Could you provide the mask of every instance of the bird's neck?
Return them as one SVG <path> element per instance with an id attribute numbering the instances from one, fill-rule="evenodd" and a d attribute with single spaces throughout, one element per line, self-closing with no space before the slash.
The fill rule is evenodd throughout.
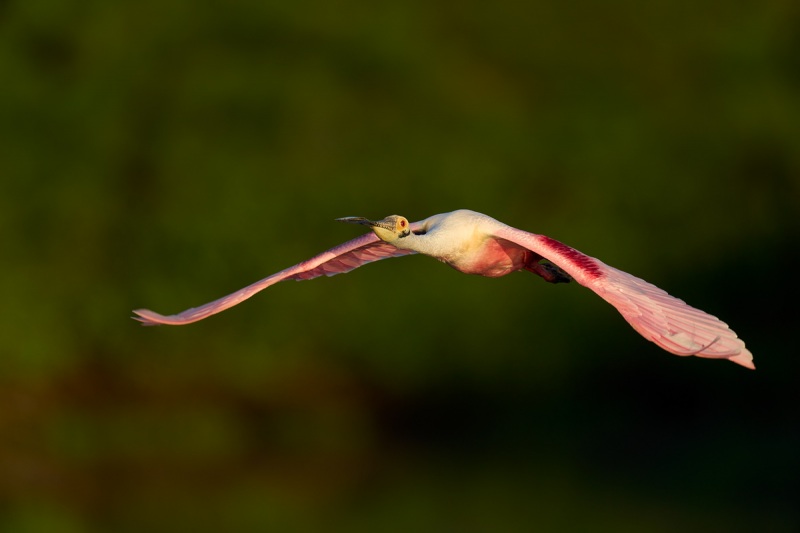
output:
<path id="1" fill-rule="evenodd" d="M 409 235 L 397 239 L 391 243 L 398 248 L 410 250 L 423 254 L 435 257 L 439 257 L 441 251 L 439 244 L 433 235 L 429 234 L 420 234 L 410 233 Z"/>

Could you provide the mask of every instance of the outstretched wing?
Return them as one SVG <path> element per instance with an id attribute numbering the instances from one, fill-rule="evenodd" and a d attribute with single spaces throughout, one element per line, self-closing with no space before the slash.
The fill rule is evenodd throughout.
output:
<path id="1" fill-rule="evenodd" d="M 645 337 L 671 353 L 683 356 L 692 355 L 709 358 L 724 358 L 748 368 L 755 369 L 751 352 L 745 348 L 744 342 L 721 320 L 689 305 L 646 281 L 617 269 L 546 236 L 529 233 L 512 227 L 503 225 L 494 232 L 494 236 L 513 242 L 538 254 L 564 270 L 582 285 L 592 290 L 616 308 L 635 330 Z"/>
<path id="2" fill-rule="evenodd" d="M 131 317 L 147 325 L 183 325 L 201 320 L 238 304 L 264 289 L 278 282 L 289 279 L 300 281 L 315 278 L 323 275 L 330 276 L 348 272 L 367 263 L 387 258 L 412 254 L 416 252 L 397 248 L 380 240 L 374 233 L 370 232 L 322 253 L 308 260 L 274 274 L 228 295 L 198 307 L 189 309 L 177 314 L 165 316 L 147 309 L 140 309 L 132 311 L 138 316 Z"/>

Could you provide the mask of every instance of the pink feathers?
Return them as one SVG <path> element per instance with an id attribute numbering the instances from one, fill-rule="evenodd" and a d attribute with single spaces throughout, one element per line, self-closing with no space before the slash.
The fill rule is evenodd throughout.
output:
<path id="1" fill-rule="evenodd" d="M 532 234 L 506 226 L 498 231 L 499 235 L 533 251 L 565 270 L 581 284 L 592 290 L 617 309 L 631 326 L 644 337 L 671 353 L 682 356 L 694 355 L 699 357 L 728 359 L 747 368 L 754 369 L 751 352 L 746 349 L 745 345 L 727 325 L 716 317 L 690 306 L 683 301 L 670 295 L 665 291 L 637 277 L 607 265 L 549 237 Z"/>
<path id="2" fill-rule="evenodd" d="M 400 249 L 379 240 L 372 232 L 335 247 L 299 264 L 272 275 L 228 295 L 198 307 L 189 309 L 177 314 L 165 316 L 147 309 L 140 309 L 132 311 L 138 316 L 132 317 L 146 325 L 184 325 L 198 321 L 225 310 L 238 304 L 270 286 L 286 279 L 305 280 L 325 275 L 330 276 L 350 271 L 364 264 L 382 259 L 411 254 L 415 252 Z"/>
<path id="3" fill-rule="evenodd" d="M 582 272 L 586 277 L 593 278 L 599 277 L 602 273 L 596 260 L 556 240 L 546 236 L 540 235 L 539 239 L 544 247 L 552 250 L 552 255 L 557 256 L 559 260 L 548 259 L 557 264 L 563 261 L 568 263 Z M 566 270 L 565 266 L 559 265 Z"/>

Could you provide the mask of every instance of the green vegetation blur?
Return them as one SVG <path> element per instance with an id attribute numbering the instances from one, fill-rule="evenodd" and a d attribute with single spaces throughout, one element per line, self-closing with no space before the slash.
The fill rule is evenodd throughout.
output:
<path id="1" fill-rule="evenodd" d="M 0 530 L 12 532 L 271 531 L 381 532 L 670 531 L 797 531 L 800 433 L 796 248 L 800 238 L 800 6 L 788 0 L 753 2 L 516 2 L 189 0 L 99 1 L 8 0 L 0 6 Z M 727 362 L 671 356 L 637 335 L 612 308 L 582 286 L 548 284 L 526 272 L 498 279 L 464 276 L 424 256 L 375 263 L 344 276 L 280 284 L 213 318 L 185 327 L 142 328 L 128 316 L 140 306 L 167 314 L 205 303 L 358 235 L 362 228 L 335 223 L 335 217 L 401 214 L 413 220 L 459 208 L 472 208 L 529 231 L 547 234 L 657 285 L 728 322 L 755 354 L 755 373 Z"/>

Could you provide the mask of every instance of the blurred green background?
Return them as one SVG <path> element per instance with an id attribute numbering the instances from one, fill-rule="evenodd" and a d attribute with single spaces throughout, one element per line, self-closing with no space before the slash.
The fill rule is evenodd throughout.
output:
<path id="1" fill-rule="evenodd" d="M 236 1 L 141 0 L 136 2 L 11 0 L 0 2 L 0 289 L 0 530 L 17 532 L 150 531 L 795 531 L 799 528 L 800 402 L 796 333 L 800 190 L 800 4 L 794 1 L 594 2 Z M 360 229 L 332 222 L 337 216 L 402 214 L 413 220 L 462 207 L 482 211 L 517 227 L 547 234 L 648 280 L 731 324 L 755 355 L 755 373 L 723 361 L 673 357 L 639 337 L 610 306 L 577 284 L 554 286 L 526 273 L 495 279 L 463 276 L 423 256 L 380 262 L 344 276 L 278 285 L 217 317 L 183 328 L 142 328 L 127 317 L 140 306 L 169 314 L 209 301 L 359 234 Z"/>

